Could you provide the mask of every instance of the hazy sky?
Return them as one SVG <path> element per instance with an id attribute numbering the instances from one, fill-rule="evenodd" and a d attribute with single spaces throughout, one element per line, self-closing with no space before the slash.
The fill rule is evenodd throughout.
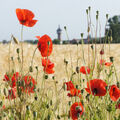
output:
<path id="1" fill-rule="evenodd" d="M 31 10 L 35 15 L 35 19 L 39 20 L 35 26 L 31 28 L 25 27 L 24 30 L 24 39 L 35 39 L 35 36 L 41 36 L 45 34 L 48 34 L 52 39 L 57 38 L 56 30 L 56 28 L 57 30 L 59 23 L 62 30 L 62 39 L 66 39 L 65 31 L 63 30 L 64 26 L 67 26 L 69 37 L 71 39 L 76 38 L 80 38 L 80 33 L 83 32 L 86 38 L 87 32 L 87 24 L 86 9 L 90 6 L 91 6 L 92 14 L 92 20 L 95 25 L 95 15 L 97 10 L 101 11 L 100 12 L 100 22 L 102 26 L 101 30 L 102 36 L 104 33 L 105 18 L 106 13 L 108 13 L 110 18 L 111 17 L 115 15 L 120 15 L 120 0 L 0 0 L 0 40 L 4 39 L 9 40 L 11 35 L 12 34 L 18 38 L 19 40 L 20 38 L 20 34 L 21 26 L 19 23 L 15 12 L 16 8 L 27 9 Z"/>

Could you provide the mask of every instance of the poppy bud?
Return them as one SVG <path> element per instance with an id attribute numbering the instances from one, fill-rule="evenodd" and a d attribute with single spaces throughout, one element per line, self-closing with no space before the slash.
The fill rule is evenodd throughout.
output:
<path id="1" fill-rule="evenodd" d="M 81 92 L 82 95 L 84 93 L 84 89 L 82 89 Z"/>
<path id="2" fill-rule="evenodd" d="M 65 58 L 64 61 L 64 62 L 67 66 L 68 62 L 68 60 L 67 62 Z"/>
<path id="3" fill-rule="evenodd" d="M 86 9 L 86 13 L 88 14 L 88 9 Z"/>
<path id="4" fill-rule="evenodd" d="M 33 72 L 33 69 L 31 65 L 29 68 L 30 73 L 31 72 Z"/>
<path id="5" fill-rule="evenodd" d="M 103 55 L 104 53 L 104 49 L 103 49 L 100 51 L 100 55 Z"/>
<path id="6" fill-rule="evenodd" d="M 37 102 L 38 99 L 37 94 L 34 98 Z"/>
<path id="7" fill-rule="evenodd" d="M 44 78 L 47 79 L 48 79 L 48 75 L 45 75 Z"/>
<path id="8" fill-rule="evenodd" d="M 1 100 L 0 102 L 0 107 L 4 106 L 3 105 L 3 102 Z"/>
<path id="9" fill-rule="evenodd" d="M 64 27 L 65 31 L 67 29 L 65 25 Z"/>
<path id="10" fill-rule="evenodd" d="M 105 86 L 106 90 L 106 91 L 110 88 L 108 86 Z"/>
<path id="11" fill-rule="evenodd" d="M 89 98 L 90 94 L 87 94 L 86 97 L 86 98 L 89 102 Z"/>
<path id="12" fill-rule="evenodd" d="M 27 105 L 26 108 L 29 112 L 30 109 L 30 106 Z"/>
<path id="13" fill-rule="evenodd" d="M 17 48 L 16 51 L 19 55 L 19 48 Z"/>
<path id="14" fill-rule="evenodd" d="M 107 107 L 107 111 L 110 112 L 112 111 L 112 107 L 110 103 Z"/>
<path id="15" fill-rule="evenodd" d="M 110 60 L 113 64 L 114 59 L 115 58 L 111 56 L 110 59 Z"/>
<path id="16" fill-rule="evenodd" d="M 55 80 L 55 76 L 52 76 L 52 79 Z"/>
<path id="17" fill-rule="evenodd" d="M 59 115 L 57 115 L 57 119 L 61 119 Z"/>
<path id="18" fill-rule="evenodd" d="M 79 69 L 80 69 L 77 65 L 76 70 L 76 72 L 79 73 Z"/>
<path id="19" fill-rule="evenodd" d="M 83 83 L 85 80 L 86 79 L 83 79 Z"/>
<path id="20" fill-rule="evenodd" d="M 91 7 L 89 6 L 88 8 L 90 12 L 91 8 Z"/>
<path id="21" fill-rule="evenodd" d="M 106 14 L 106 18 L 108 19 L 108 14 Z"/>
<path id="22" fill-rule="evenodd" d="M 40 88 L 39 89 L 38 87 L 37 92 L 40 92 Z"/>
<path id="23" fill-rule="evenodd" d="M 50 100 L 50 104 L 52 107 L 52 100 Z"/>
<path id="24" fill-rule="evenodd" d="M 69 106 L 71 105 L 71 101 L 68 102 Z"/>
<path id="25" fill-rule="evenodd" d="M 76 85 L 76 89 L 78 89 L 78 85 Z"/>
<path id="26" fill-rule="evenodd" d="M 94 48 L 94 46 L 92 44 L 91 47 L 92 51 Z"/>
<path id="27" fill-rule="evenodd" d="M 3 90 L 4 95 L 7 96 L 8 96 L 6 89 L 5 87 Z"/>
<path id="28" fill-rule="evenodd" d="M 58 84 L 58 81 L 55 81 L 56 84 Z"/>
<path id="29" fill-rule="evenodd" d="M 12 35 L 13 41 L 17 44 L 19 44 L 19 42 L 17 38 Z"/>
<path id="30" fill-rule="evenodd" d="M 38 66 L 35 67 L 38 72 Z"/>
<path id="31" fill-rule="evenodd" d="M 49 108 L 49 104 L 47 104 L 46 106 L 47 110 Z"/>
<path id="32" fill-rule="evenodd" d="M 96 16 L 96 20 L 98 20 L 98 13 Z"/>
<path id="33" fill-rule="evenodd" d="M 11 57 L 12 62 L 13 61 L 13 57 Z"/>
<path id="34" fill-rule="evenodd" d="M 99 15 L 99 11 L 96 11 L 96 14 Z"/>
<path id="35" fill-rule="evenodd" d="M 83 38 L 83 33 L 81 33 L 81 37 Z"/>

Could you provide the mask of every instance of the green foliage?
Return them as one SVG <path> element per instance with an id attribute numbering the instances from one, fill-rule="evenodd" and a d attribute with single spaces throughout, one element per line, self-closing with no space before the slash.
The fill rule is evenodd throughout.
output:
<path id="1" fill-rule="evenodd" d="M 120 16 L 114 16 L 108 20 L 109 25 L 109 29 L 107 30 L 106 31 L 106 36 L 108 34 L 109 37 L 112 36 L 113 40 L 112 42 L 115 43 L 120 43 L 120 19 L 119 21 Z"/>
<path id="2" fill-rule="evenodd" d="M 60 40 L 56 39 L 54 39 L 53 42 L 53 44 L 60 44 Z"/>

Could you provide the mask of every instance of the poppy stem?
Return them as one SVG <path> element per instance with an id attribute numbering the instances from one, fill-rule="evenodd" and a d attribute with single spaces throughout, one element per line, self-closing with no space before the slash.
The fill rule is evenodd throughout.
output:
<path id="1" fill-rule="evenodd" d="M 39 47 L 36 47 L 33 54 L 31 62 L 31 68 L 33 65 L 33 61 L 35 54 L 35 53 L 38 48 Z"/>
<path id="2" fill-rule="evenodd" d="M 23 58 L 24 60 L 23 51 L 23 26 L 22 24 L 21 33 L 21 46 L 22 56 L 22 60 L 21 71 L 23 74 L 23 60 L 24 62 Z"/>

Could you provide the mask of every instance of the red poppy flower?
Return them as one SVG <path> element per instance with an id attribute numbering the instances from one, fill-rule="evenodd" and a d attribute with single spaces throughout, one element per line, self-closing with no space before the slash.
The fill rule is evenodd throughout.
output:
<path id="1" fill-rule="evenodd" d="M 11 82 L 10 83 L 10 85 L 13 89 L 16 85 L 16 82 L 19 78 L 20 76 L 18 72 L 17 72 L 12 75 L 14 76 L 10 76 L 6 74 L 5 73 L 3 81 Z"/>
<path id="2" fill-rule="evenodd" d="M 76 102 L 73 104 L 72 105 L 70 108 L 70 117 L 74 120 L 78 120 L 78 117 L 82 115 L 84 111 L 84 110 L 83 106 L 81 102 L 77 103 L 79 102 Z"/>
<path id="3" fill-rule="evenodd" d="M 119 88 L 115 85 L 112 85 L 110 88 L 109 94 L 112 101 L 117 101 L 118 100 L 120 96 L 120 92 Z"/>
<path id="4" fill-rule="evenodd" d="M 32 27 L 36 24 L 37 20 L 33 20 L 34 16 L 34 13 L 33 15 L 32 11 L 26 9 L 22 9 L 18 8 L 17 10 L 16 8 L 16 14 L 18 19 L 20 23 L 21 24 L 28 27 Z"/>
<path id="5" fill-rule="evenodd" d="M 5 109 L 7 107 L 4 105 L 3 104 L 2 109 Z"/>
<path id="6" fill-rule="evenodd" d="M 35 37 L 38 39 L 38 45 L 37 43 L 38 48 L 41 53 L 42 57 L 46 57 L 51 55 L 53 47 L 51 38 L 47 35 L 43 35 L 42 37 L 38 36 Z"/>
<path id="7" fill-rule="evenodd" d="M 104 59 L 100 59 L 100 63 L 101 65 L 105 65 L 105 60 Z"/>
<path id="8" fill-rule="evenodd" d="M 70 97 L 72 97 L 76 96 L 81 97 L 81 93 L 80 95 L 81 91 L 75 88 L 74 89 L 70 89 L 70 93 L 68 93 L 69 98 Z"/>
<path id="9" fill-rule="evenodd" d="M 35 87 L 36 83 L 37 84 L 33 77 L 29 76 L 24 76 L 23 81 L 24 79 L 25 85 L 26 86 L 21 86 L 22 90 L 27 93 L 30 94 L 30 93 L 34 93 Z"/>
<path id="10" fill-rule="evenodd" d="M 26 86 L 21 86 L 22 90 L 27 93 L 30 94 L 30 93 L 34 93 L 35 87 L 36 83 L 37 84 L 33 77 L 29 76 L 24 76 L 23 81 L 24 79 L 25 85 Z"/>
<path id="11" fill-rule="evenodd" d="M 10 99 L 15 99 L 16 97 L 16 88 L 13 88 L 9 90 L 9 93 L 7 98 Z"/>
<path id="12" fill-rule="evenodd" d="M 112 62 L 107 62 L 106 61 L 105 66 L 111 66 L 112 64 Z"/>
<path id="13" fill-rule="evenodd" d="M 66 84 L 67 88 L 67 92 L 68 91 L 75 88 L 72 82 L 73 81 L 71 81 L 63 83 Z"/>
<path id="14" fill-rule="evenodd" d="M 89 93 L 90 95 L 92 90 L 92 94 L 96 96 L 104 96 L 106 93 L 106 89 L 107 85 L 103 80 L 99 79 L 92 79 L 94 80 L 90 80 L 89 83 L 87 81 L 87 88 L 85 88 L 88 93 Z M 90 83 L 90 87 L 89 85 Z M 91 89 L 90 90 L 90 88 L 91 88 Z"/>
<path id="15" fill-rule="evenodd" d="M 88 75 L 89 73 L 90 75 L 90 68 L 83 66 L 80 68 L 80 72 L 84 74 L 86 74 L 86 70 Z"/>
<path id="16" fill-rule="evenodd" d="M 46 72 L 48 74 L 53 74 L 54 73 L 53 66 L 54 68 L 54 63 L 52 63 L 49 59 L 45 58 L 45 60 L 43 57 L 42 62 L 42 66 L 45 68 L 43 69 L 45 73 Z"/>

